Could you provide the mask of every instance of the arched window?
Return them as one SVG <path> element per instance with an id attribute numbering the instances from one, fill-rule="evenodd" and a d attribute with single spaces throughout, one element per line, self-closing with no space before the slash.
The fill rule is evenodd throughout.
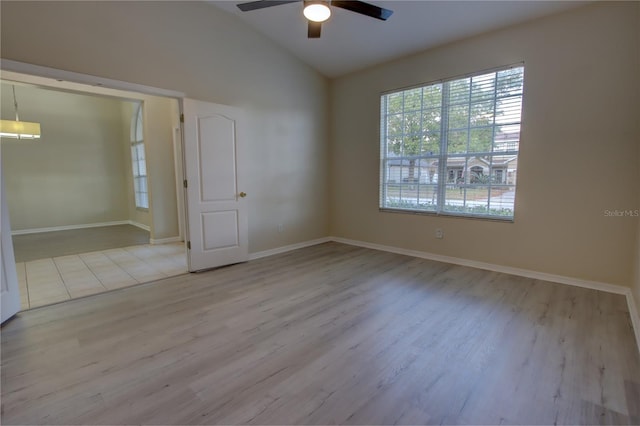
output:
<path id="1" fill-rule="evenodd" d="M 131 152 L 135 201 L 136 208 L 146 210 L 149 208 L 149 202 L 147 180 L 147 175 L 144 144 L 143 129 L 143 112 L 142 103 L 139 103 L 134 111 L 131 122 Z"/>

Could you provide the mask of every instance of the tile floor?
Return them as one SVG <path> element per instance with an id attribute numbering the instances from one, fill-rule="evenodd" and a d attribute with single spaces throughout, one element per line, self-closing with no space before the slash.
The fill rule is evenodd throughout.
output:
<path id="1" fill-rule="evenodd" d="M 89 295 L 181 274 L 187 272 L 187 260 L 183 242 L 159 245 L 143 245 L 72 255 L 16 263 L 21 295 L 21 306 L 23 310 Z"/>

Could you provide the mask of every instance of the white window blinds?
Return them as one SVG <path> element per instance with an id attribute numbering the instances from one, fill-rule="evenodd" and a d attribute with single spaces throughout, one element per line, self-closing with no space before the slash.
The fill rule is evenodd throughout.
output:
<path id="1" fill-rule="evenodd" d="M 512 219 L 514 212 L 518 155 L 519 150 L 524 67 L 518 66 L 446 81 L 383 95 L 381 99 L 381 156 L 380 209 Z"/>

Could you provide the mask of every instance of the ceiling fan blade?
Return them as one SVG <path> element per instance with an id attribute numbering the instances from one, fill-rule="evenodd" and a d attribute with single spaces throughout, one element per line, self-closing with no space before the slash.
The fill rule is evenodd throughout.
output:
<path id="1" fill-rule="evenodd" d="M 364 15 L 381 20 L 386 20 L 393 14 L 393 10 L 386 9 L 367 3 L 361 1 L 351 0 L 333 0 L 330 5 L 341 8 Z"/>
<path id="2" fill-rule="evenodd" d="M 321 34 L 322 23 L 320 22 L 308 21 L 308 38 L 320 38 Z"/>
<path id="3" fill-rule="evenodd" d="M 237 4 L 237 6 L 240 10 L 244 12 L 249 11 L 285 4 L 298 2 L 303 0 L 259 0 L 250 2 Z"/>

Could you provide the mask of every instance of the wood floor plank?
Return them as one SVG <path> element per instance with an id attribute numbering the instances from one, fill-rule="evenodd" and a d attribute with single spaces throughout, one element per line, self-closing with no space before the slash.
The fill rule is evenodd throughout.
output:
<path id="1" fill-rule="evenodd" d="M 333 243 L 328 243 L 207 272 L 185 275 L 22 313 L 2 328 L 2 424 L 508 424 L 629 424 L 638 420 L 640 360 L 624 296 Z M 132 271 L 152 255 L 140 250 L 127 268 Z"/>

